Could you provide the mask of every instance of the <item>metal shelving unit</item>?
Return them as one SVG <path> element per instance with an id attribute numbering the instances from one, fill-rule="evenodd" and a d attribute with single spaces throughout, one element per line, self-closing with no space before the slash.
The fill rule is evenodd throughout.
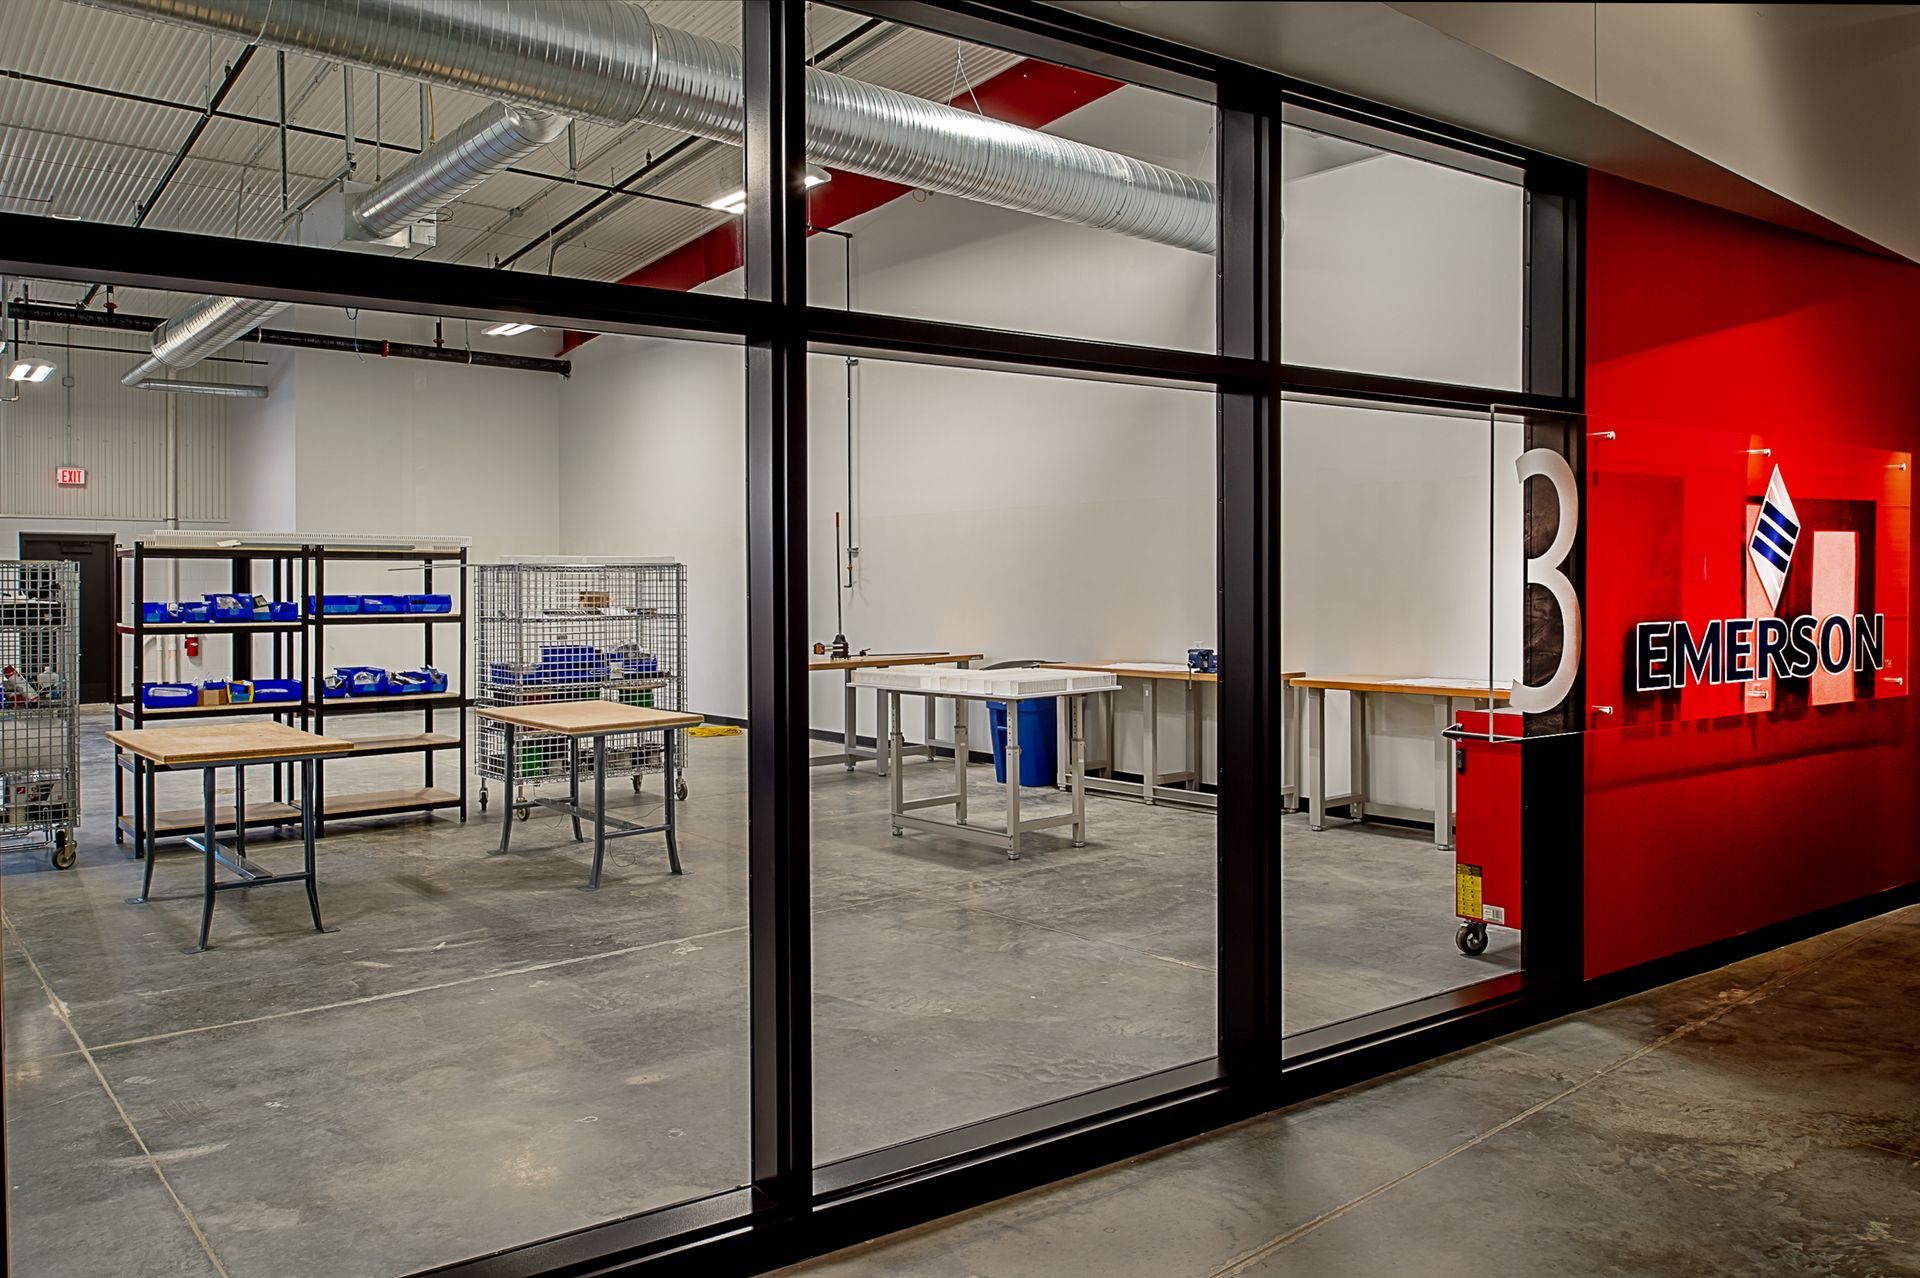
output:
<path id="1" fill-rule="evenodd" d="M 210 717 L 267 715 L 321 733 L 356 740 L 355 751 L 335 758 L 421 756 L 420 786 L 328 794 L 325 764 L 316 765 L 317 833 L 324 833 L 328 819 L 371 817 L 455 809 L 466 819 L 468 729 L 457 671 L 450 672 L 448 693 L 327 699 L 320 692 L 328 669 L 328 633 L 340 627 L 393 626 L 417 635 L 420 664 L 432 665 L 440 628 L 456 627 L 454 643 L 437 643 L 442 656 L 466 652 L 467 551 L 463 545 L 403 537 L 378 541 L 309 543 L 257 534 L 219 539 L 203 534 L 158 534 L 117 549 L 116 596 L 122 609 L 115 655 L 115 725 L 137 727 Z M 271 677 L 301 680 L 305 693 L 299 701 L 150 709 L 141 702 L 139 687 L 152 678 L 146 647 L 149 639 L 232 637 L 232 678 L 255 677 L 258 639 L 268 639 Z M 168 560 L 216 560 L 230 563 L 229 590 L 236 594 L 264 593 L 301 603 L 300 621 L 145 622 L 141 604 L 153 595 L 154 567 Z M 326 594 L 326 567 L 349 562 L 382 563 L 415 577 L 405 593 L 450 593 L 459 602 L 453 612 L 315 616 L 305 604 Z M 116 842 L 144 828 L 148 811 L 155 813 L 154 834 L 162 839 L 190 836 L 202 827 L 199 809 L 161 810 L 155 791 L 155 769 L 116 749 Z M 251 801 L 245 812 L 249 829 L 297 823 L 300 802 L 290 767 L 274 767 L 272 801 Z M 356 736 L 348 725 L 356 718 L 376 712 L 418 712 L 419 730 Z M 439 755 L 458 752 L 454 788 L 439 786 Z M 219 829 L 232 829 L 233 810 L 220 816 Z"/>
<path id="2" fill-rule="evenodd" d="M 170 593 L 171 587 L 156 588 L 156 571 L 178 562 L 223 561 L 228 567 L 227 591 L 240 596 L 264 593 L 274 600 L 302 599 L 306 585 L 304 546 L 205 536 L 156 536 L 115 548 L 115 596 L 121 617 L 114 629 L 114 726 L 136 728 L 208 717 L 267 715 L 290 724 L 305 722 L 306 700 L 154 709 L 142 704 L 141 685 L 154 679 L 146 641 L 223 638 L 231 639 L 230 678 L 301 678 L 306 628 L 302 621 L 146 622 L 142 603 Z M 183 838 L 203 828 L 199 808 L 159 809 L 156 768 L 115 747 L 115 842 L 138 839 L 154 812 L 153 833 L 162 838 Z M 274 768 L 272 802 L 252 801 L 245 810 L 248 829 L 284 825 L 298 820 L 293 783 L 285 769 Z M 232 830 L 234 811 L 229 806 L 220 818 L 219 829 Z M 266 670 L 259 670 L 258 640 L 267 639 Z"/>
<path id="3" fill-rule="evenodd" d="M 675 710 L 686 709 L 686 565 L 659 559 L 591 560 L 528 558 L 475 567 L 475 706 L 515 706 L 539 702 L 602 699 Z M 567 739 L 530 732 L 517 733 L 511 770 L 504 754 L 504 734 L 498 724 L 483 723 L 479 731 L 480 808 L 487 809 L 489 780 L 509 788 L 509 803 L 527 815 L 526 790 L 536 784 L 569 782 Z M 665 743 L 658 731 L 606 738 L 606 775 L 630 777 L 637 793 L 646 774 L 664 771 Z M 583 749 L 578 765 L 580 777 L 591 780 L 594 759 Z M 688 794 L 683 770 L 669 779 L 680 799 Z"/>
<path id="4" fill-rule="evenodd" d="M 7 850 L 48 848 L 55 869 L 71 868 L 78 854 L 73 834 L 80 812 L 77 733 L 79 586 L 78 565 L 56 561 L 0 561 L 0 690 L 0 846 Z"/>
<path id="5" fill-rule="evenodd" d="M 356 818 L 457 809 L 462 822 L 466 820 L 468 797 L 468 727 L 458 662 L 467 649 L 468 552 L 465 546 L 415 542 L 403 537 L 390 544 L 319 543 L 308 547 L 308 573 L 316 599 L 325 598 L 328 565 L 382 563 L 403 574 L 419 571 L 417 593 L 448 593 L 456 601 L 452 613 L 328 614 L 319 609 L 305 619 L 309 631 L 308 706 L 312 732 L 355 739 L 358 747 L 346 757 L 420 755 L 422 773 L 420 786 L 330 794 L 326 784 L 327 763 L 316 763 L 320 810 L 316 815 L 317 832 L 324 834 L 328 819 Z M 438 633 L 447 626 L 457 630 L 453 645 L 438 644 L 440 655 L 454 657 L 447 693 L 331 698 L 322 695 L 322 680 L 330 669 L 327 652 L 329 631 L 395 626 L 418 637 L 420 665 L 434 665 Z M 416 712 L 422 717 L 417 732 L 353 737 L 344 724 L 329 730 L 328 721 L 381 712 Z M 439 756 L 457 750 L 455 789 L 438 785 Z"/>

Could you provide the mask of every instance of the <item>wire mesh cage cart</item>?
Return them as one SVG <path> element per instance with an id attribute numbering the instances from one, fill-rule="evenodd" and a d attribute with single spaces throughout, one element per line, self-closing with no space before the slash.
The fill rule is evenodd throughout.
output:
<path id="1" fill-rule="evenodd" d="M 8 850 L 48 847 L 54 867 L 65 870 L 75 863 L 77 850 L 73 834 L 79 816 L 80 798 L 77 747 L 79 581 L 78 564 L 52 561 L 4 561 L 0 563 L 0 846 Z"/>
<path id="2" fill-rule="evenodd" d="M 686 709 L 686 567 L 668 560 L 580 560 L 542 557 L 510 560 L 475 568 L 475 706 L 521 706 L 541 702 L 601 699 L 671 710 Z M 488 808 L 488 782 L 500 782 L 523 819 L 528 815 L 527 790 L 541 783 L 571 783 L 567 737 L 524 731 L 515 734 L 513 760 L 506 759 L 501 725 L 483 720 L 479 729 L 480 804 Z M 606 774 L 611 777 L 629 776 L 637 793 L 646 774 L 665 771 L 666 749 L 661 731 L 606 737 Z M 575 765 L 581 778 L 592 779 L 594 760 L 584 748 Z M 676 787 L 676 798 L 688 797 L 683 770 L 663 781 Z"/>

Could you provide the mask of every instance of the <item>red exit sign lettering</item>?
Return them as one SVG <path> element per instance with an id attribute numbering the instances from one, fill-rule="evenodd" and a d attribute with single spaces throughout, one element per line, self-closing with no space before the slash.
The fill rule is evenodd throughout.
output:
<path id="1" fill-rule="evenodd" d="M 85 485 L 87 473 L 84 467 L 58 467 L 56 471 L 56 485 L 77 487 Z"/>

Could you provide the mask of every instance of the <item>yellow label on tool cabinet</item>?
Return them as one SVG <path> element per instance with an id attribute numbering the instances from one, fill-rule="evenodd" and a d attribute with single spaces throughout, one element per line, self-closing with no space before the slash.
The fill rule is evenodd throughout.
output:
<path id="1" fill-rule="evenodd" d="M 1456 914 L 1465 918 L 1477 920 L 1482 917 L 1482 868 L 1476 865 L 1456 864 Z"/>

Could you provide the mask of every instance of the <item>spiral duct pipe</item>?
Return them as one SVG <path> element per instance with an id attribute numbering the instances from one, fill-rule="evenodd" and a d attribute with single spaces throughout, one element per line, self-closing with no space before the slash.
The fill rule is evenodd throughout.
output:
<path id="1" fill-rule="evenodd" d="M 431 0 L 76 0 L 81 2 L 489 95 L 497 100 L 615 124 L 639 121 L 738 145 L 745 121 L 740 53 L 732 46 L 652 23 L 640 7 L 621 0 L 508 0 L 464 5 Z M 1214 249 L 1217 219 L 1213 184 L 1173 170 L 816 69 L 808 69 L 808 157 L 817 163 L 934 192 L 1206 253 Z"/>

